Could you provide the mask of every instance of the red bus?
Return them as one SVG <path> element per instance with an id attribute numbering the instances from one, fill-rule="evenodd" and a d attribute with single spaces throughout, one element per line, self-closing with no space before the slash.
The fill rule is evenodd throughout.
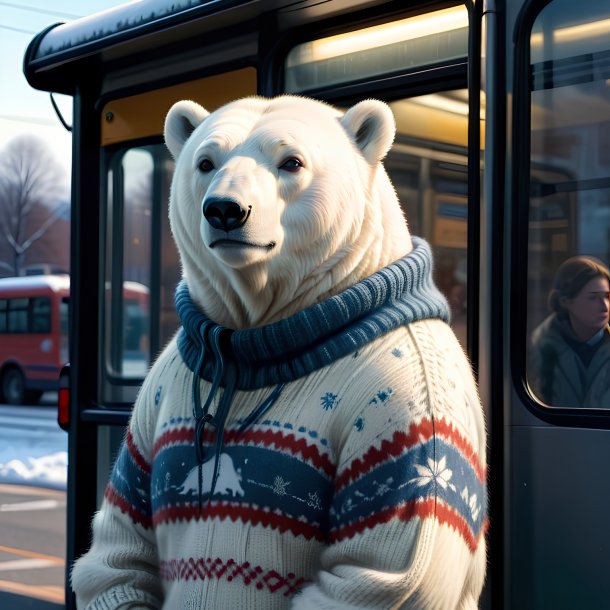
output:
<path id="1" fill-rule="evenodd" d="M 17 405 L 22 404 L 36 404 L 44 392 L 58 389 L 60 369 L 68 362 L 68 309 L 70 289 L 69 275 L 41 275 L 0 279 L 0 402 Z M 108 323 L 119 330 L 120 340 L 109 354 L 108 368 L 111 374 L 139 378 L 146 372 L 149 362 L 148 350 L 149 300 L 149 289 L 140 283 L 131 281 L 123 281 L 123 291 L 118 291 L 119 314 L 115 316 L 110 301 L 115 301 L 109 286 L 106 287 L 110 315 Z"/>
<path id="2" fill-rule="evenodd" d="M 48 275 L 0 279 L 0 401 L 12 404 L 36 404 L 45 390 L 57 390 L 60 368 L 68 361 L 68 307 L 70 284 L 69 275 Z"/>

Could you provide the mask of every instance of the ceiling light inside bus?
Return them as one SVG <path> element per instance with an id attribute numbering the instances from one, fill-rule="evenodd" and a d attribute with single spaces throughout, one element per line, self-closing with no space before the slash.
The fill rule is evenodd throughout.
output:
<path id="1" fill-rule="evenodd" d="M 465 116 L 467 116 L 469 110 L 467 101 L 463 101 L 438 94 L 428 94 L 430 95 L 419 96 L 408 100 L 413 103 L 431 108 Z"/>
<path id="2" fill-rule="evenodd" d="M 288 68 L 294 61 L 294 65 L 325 60 L 349 54 L 428 36 L 434 34 L 456 30 L 468 27 L 468 12 L 462 5 L 435 12 L 367 28 L 314 41 L 302 50 L 309 56 L 292 57 L 292 63 L 289 59 Z"/>
<path id="3" fill-rule="evenodd" d="M 547 33 L 552 36 L 552 41 L 558 43 L 566 43 L 601 37 L 606 37 L 610 35 L 610 18 L 598 21 L 584 23 L 576 25 L 558 28 Z M 541 32 L 531 34 L 530 44 L 532 47 L 543 45 L 545 33 Z"/>

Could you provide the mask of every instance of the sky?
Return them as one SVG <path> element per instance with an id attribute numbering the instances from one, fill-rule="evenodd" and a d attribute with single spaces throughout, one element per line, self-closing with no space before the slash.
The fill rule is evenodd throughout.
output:
<path id="1" fill-rule="evenodd" d="M 22 66 L 26 48 L 35 35 L 51 24 L 68 21 L 112 8 L 127 3 L 127 0 L 55 0 L 51 3 L 46 0 L 20 0 L 0 1 L 0 152 L 13 137 L 23 134 L 34 134 L 45 141 L 54 155 L 64 168 L 68 179 L 71 161 L 71 136 L 62 126 L 52 107 L 49 94 L 31 88 L 24 77 Z M 54 95 L 56 101 L 67 123 L 72 124 L 72 98 L 64 95 Z"/>

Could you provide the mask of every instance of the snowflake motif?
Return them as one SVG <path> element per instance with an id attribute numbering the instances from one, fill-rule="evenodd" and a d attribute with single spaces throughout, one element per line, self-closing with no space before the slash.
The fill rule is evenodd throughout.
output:
<path id="1" fill-rule="evenodd" d="M 160 402 L 161 397 L 162 389 L 163 386 L 159 386 L 156 391 L 154 399 L 155 405 L 156 406 L 158 406 Z"/>
<path id="2" fill-rule="evenodd" d="M 377 489 L 375 493 L 375 495 L 380 496 L 387 494 L 391 489 L 390 485 L 393 483 L 393 478 L 391 477 L 386 480 L 386 482 L 379 484 L 377 484 Z"/>
<path id="3" fill-rule="evenodd" d="M 346 513 L 351 511 L 354 507 L 354 506 L 353 502 L 351 498 L 347 498 L 342 505 L 341 510 L 342 513 Z"/>
<path id="4" fill-rule="evenodd" d="M 456 491 L 455 485 L 449 482 L 453 475 L 452 471 L 446 467 L 446 457 L 444 456 L 437 462 L 429 457 L 426 465 L 415 464 L 415 468 L 419 476 L 409 480 L 409 483 L 415 483 L 419 488 L 433 483 L 440 486 L 443 489 L 449 489 Z"/>
<path id="5" fill-rule="evenodd" d="M 339 404 L 340 400 L 336 394 L 329 392 L 320 397 L 321 405 L 324 410 L 331 410 L 335 408 Z"/>
<path id="6" fill-rule="evenodd" d="M 467 486 L 465 486 L 461 494 L 462 499 L 466 502 L 470 510 L 473 521 L 477 521 L 481 509 L 476 492 L 469 496 L 469 492 Z"/>
<path id="7" fill-rule="evenodd" d="M 317 510 L 321 510 L 322 506 L 321 500 L 317 492 L 309 493 L 308 492 L 308 496 L 307 505 Z"/>
<path id="8" fill-rule="evenodd" d="M 396 348 L 392 350 L 391 354 L 397 358 L 402 358 L 403 354 L 401 350 L 397 348 Z"/>
<path id="9" fill-rule="evenodd" d="M 369 401 L 368 405 L 374 405 L 383 404 L 389 401 L 393 392 L 392 388 L 389 387 L 385 390 L 378 391 L 376 395 Z"/>
<path id="10" fill-rule="evenodd" d="M 273 483 L 273 493 L 280 496 L 287 495 L 286 489 L 290 482 L 285 480 L 280 476 L 276 476 Z"/>
<path id="11" fill-rule="evenodd" d="M 360 432 L 364 429 L 365 421 L 363 417 L 359 417 L 355 420 L 354 425 L 355 429 Z"/>

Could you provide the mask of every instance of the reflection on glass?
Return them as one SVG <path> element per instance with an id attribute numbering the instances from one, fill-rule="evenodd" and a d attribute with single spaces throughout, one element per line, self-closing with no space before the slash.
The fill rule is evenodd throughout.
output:
<path id="1" fill-rule="evenodd" d="M 466 268 L 468 207 L 467 202 L 467 90 L 456 90 L 396 101 L 390 104 L 397 123 L 397 133 L 395 142 L 384 163 L 396 190 L 412 234 L 424 237 L 432 246 L 435 258 L 434 273 L 435 281 L 450 303 L 452 316 L 451 325 L 462 345 L 466 350 L 467 274 Z"/>
<path id="2" fill-rule="evenodd" d="M 174 293 L 181 271 L 178 254 L 170 234 L 167 205 L 174 164 L 163 145 L 155 144 L 116 152 L 110 163 L 108 175 L 105 308 L 105 329 L 106 369 L 111 378 L 120 377 L 135 380 L 145 377 L 152 356 L 158 353 L 175 333 L 178 323 L 174 305 Z M 114 383 L 104 385 L 104 400 L 121 402 L 134 400 L 129 387 Z"/>
<path id="3" fill-rule="evenodd" d="M 558 269 L 548 299 L 548 304 L 551 314 L 533 331 L 529 359 L 529 383 L 536 395 L 547 404 L 559 407 L 577 406 L 588 408 L 602 408 L 610 405 L 610 329 L 608 325 L 610 308 L 610 273 L 605 265 L 597 259 L 585 255 L 568 258 Z"/>
<path id="4" fill-rule="evenodd" d="M 554 283 L 566 260 L 578 255 L 589 255 L 607 265 L 610 258 L 610 83 L 607 65 L 610 46 L 607 26 L 610 22 L 610 7 L 605 3 L 592 1 L 577 4 L 566 0 L 555 0 L 543 9 L 533 26 L 531 38 L 531 138 L 528 256 L 528 311 L 527 326 L 530 349 L 527 364 L 528 383 L 535 396 L 550 406 L 610 408 L 610 397 L 593 398 L 583 390 L 557 393 L 551 380 L 542 379 L 538 360 L 543 329 L 563 332 L 562 337 L 569 342 L 578 340 L 565 311 L 547 307 L 547 296 L 557 289 Z M 567 367 L 561 373 L 568 381 L 578 370 L 581 381 L 588 376 L 586 359 L 575 361 L 569 371 Z M 597 370 L 597 377 L 610 375 L 610 357 Z M 557 354 L 549 352 L 546 358 L 547 368 L 554 370 L 552 364 Z"/>
<path id="5" fill-rule="evenodd" d="M 285 67 L 285 87 L 287 92 L 298 92 L 352 81 L 436 64 L 450 60 L 459 60 L 467 56 L 468 34 L 468 10 L 463 6 L 456 6 L 433 12 L 300 44 L 293 48 L 288 54 Z"/>

